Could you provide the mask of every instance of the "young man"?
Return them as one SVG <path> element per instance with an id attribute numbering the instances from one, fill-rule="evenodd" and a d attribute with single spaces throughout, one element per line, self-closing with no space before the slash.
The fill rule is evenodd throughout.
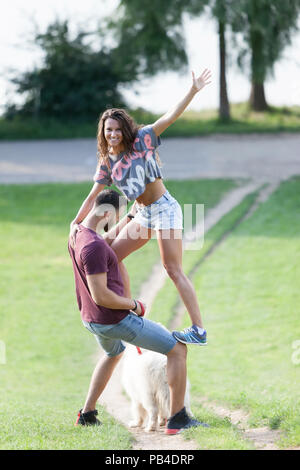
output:
<path id="1" fill-rule="evenodd" d="M 146 306 L 141 302 L 126 296 L 126 290 L 119 269 L 118 260 L 110 245 L 125 224 L 130 221 L 130 216 L 124 217 L 117 226 L 101 237 L 98 233 L 119 219 L 120 203 L 125 200 L 114 190 L 104 190 L 97 196 L 92 210 L 79 226 L 74 249 L 71 247 L 70 240 L 68 247 L 73 265 L 78 305 L 84 326 L 93 334 L 106 353 L 106 357 L 100 359 L 94 370 L 84 406 L 79 412 L 75 425 L 97 425 L 101 424 L 97 417 L 96 402 L 107 384 L 125 348 L 123 341 L 167 355 L 167 373 L 170 392 L 170 418 L 167 423 L 166 434 L 177 434 L 181 429 L 202 424 L 188 416 L 184 407 L 184 399 L 186 383 L 186 346 L 176 341 L 172 334 L 155 322 L 142 318 Z"/>

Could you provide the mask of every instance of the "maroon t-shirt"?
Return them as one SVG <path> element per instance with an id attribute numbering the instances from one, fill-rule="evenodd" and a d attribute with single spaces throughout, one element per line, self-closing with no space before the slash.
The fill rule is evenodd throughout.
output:
<path id="1" fill-rule="evenodd" d="M 68 249 L 72 260 L 74 272 L 77 300 L 82 319 L 85 321 L 103 324 L 116 324 L 126 317 L 130 310 L 122 310 L 110 309 L 96 304 L 92 297 L 87 283 L 86 276 L 106 272 L 107 274 L 107 287 L 121 297 L 124 293 L 124 289 L 122 280 L 118 265 L 118 261 L 115 253 L 102 237 L 92 230 L 81 225 L 79 230 L 76 235 L 75 251 L 68 243 Z"/>

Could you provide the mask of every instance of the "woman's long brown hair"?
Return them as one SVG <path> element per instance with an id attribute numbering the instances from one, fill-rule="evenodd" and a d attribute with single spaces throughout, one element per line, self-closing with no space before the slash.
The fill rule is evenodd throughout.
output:
<path id="1" fill-rule="evenodd" d="M 98 165 L 99 168 L 102 163 L 106 165 L 110 168 L 108 145 L 104 134 L 105 122 L 108 118 L 114 119 L 119 122 L 122 133 L 123 139 L 122 143 L 123 143 L 125 152 L 130 153 L 133 149 L 133 145 L 139 128 L 144 127 L 141 125 L 137 125 L 134 120 L 130 117 L 124 109 L 114 108 L 105 111 L 99 119 L 97 135 L 97 143 Z M 159 166 L 161 166 L 161 162 L 158 154 L 156 151 L 156 160 Z"/>

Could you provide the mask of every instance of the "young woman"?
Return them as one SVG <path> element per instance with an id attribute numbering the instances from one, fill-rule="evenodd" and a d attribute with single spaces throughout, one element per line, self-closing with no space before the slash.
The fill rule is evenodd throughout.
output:
<path id="1" fill-rule="evenodd" d="M 197 78 L 192 71 L 192 84 L 188 92 L 176 106 L 157 120 L 154 124 L 142 127 L 138 127 L 127 113 L 121 109 L 111 109 L 104 112 L 100 119 L 97 136 L 99 161 L 94 179 L 95 183 L 71 224 L 70 236 L 73 241 L 79 223 L 84 219 L 91 209 L 98 193 L 113 183 L 121 190 L 128 200 L 135 200 L 133 213 L 129 214 L 130 222 L 123 226 L 118 235 L 112 242 L 111 246 L 117 255 L 126 289 L 126 295 L 130 297 L 128 275 L 124 266 L 121 261 L 131 253 L 140 248 L 151 238 L 154 229 L 156 233 L 161 257 L 165 269 L 177 288 L 191 318 L 192 326 L 181 332 L 173 332 L 174 337 L 179 341 L 186 344 L 206 345 L 206 333 L 204 329 L 194 287 L 182 270 L 182 213 L 180 205 L 169 193 L 166 189 L 163 182 L 156 149 L 160 144 L 160 136 L 183 112 L 198 92 L 205 86 L 210 83 L 211 73 L 207 69 Z"/>

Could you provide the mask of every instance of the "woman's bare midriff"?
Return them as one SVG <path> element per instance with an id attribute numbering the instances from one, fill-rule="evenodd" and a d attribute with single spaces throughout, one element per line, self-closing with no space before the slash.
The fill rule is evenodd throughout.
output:
<path id="1" fill-rule="evenodd" d="M 166 188 L 161 178 L 157 178 L 154 182 L 150 183 L 147 184 L 144 193 L 137 198 L 136 201 L 140 204 L 146 206 L 151 204 L 158 200 L 166 191 Z"/>

